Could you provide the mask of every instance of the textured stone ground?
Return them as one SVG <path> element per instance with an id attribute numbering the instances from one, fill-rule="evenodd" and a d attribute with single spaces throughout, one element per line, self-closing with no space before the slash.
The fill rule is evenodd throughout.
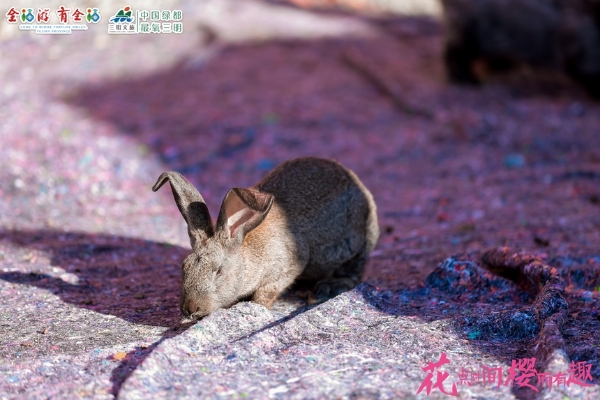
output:
<path id="1" fill-rule="evenodd" d="M 464 347 L 463 340 L 444 334 L 449 329 L 444 320 L 427 323 L 414 316 L 389 315 L 370 306 L 360 290 L 355 290 L 284 322 L 260 306 L 247 303 L 216 313 L 179 336 L 161 344 L 124 384 L 120 397 L 127 399 L 182 397 L 189 398 L 226 396 L 257 398 L 405 398 L 414 396 L 426 375 L 420 368 L 423 359 L 437 360 L 440 351 L 445 351 L 453 362 L 453 367 L 445 370 L 457 374 L 459 369 L 456 361 L 467 359 L 460 354 Z M 498 390 L 471 389 L 461 390 L 461 398 L 469 398 L 474 393 L 485 396 L 513 398 L 508 387 L 502 387 Z M 483 362 L 484 354 L 469 352 L 469 362 Z M 439 393 L 432 398 L 440 398 Z"/>
<path id="2" fill-rule="evenodd" d="M 157 8 L 182 8 L 186 19 L 183 36 L 108 37 L 104 26 L 62 37 L 28 35 L 2 25 L 0 36 L 0 398 L 137 398 L 202 395 L 259 398 L 277 397 L 386 398 L 413 396 L 427 374 L 420 369 L 446 353 L 451 363 L 443 367 L 455 382 L 462 367 L 484 364 L 509 368 L 513 359 L 533 356 L 540 337 L 534 328 L 525 335 L 511 335 L 512 329 L 494 329 L 496 311 L 528 316 L 535 290 L 491 277 L 465 263 L 455 270 L 443 261 L 456 254 L 477 263 L 486 249 L 506 246 L 535 255 L 560 271 L 569 308 L 561 334 L 563 341 L 538 368 L 545 371 L 564 371 L 570 361 L 591 363 L 595 387 L 542 393 L 541 398 L 596 398 L 600 373 L 599 303 L 600 105 L 588 99 L 577 85 L 528 76 L 502 77 L 479 89 L 447 86 L 440 59 L 442 28 L 434 18 L 406 17 L 382 20 L 358 15 L 310 11 L 272 2 L 208 0 L 201 6 L 191 1 L 155 3 Z M 195 325 L 181 321 L 178 306 L 179 264 L 189 250 L 184 223 L 167 191 L 154 193 L 149 189 L 163 170 L 179 170 L 198 186 L 214 216 L 228 188 L 254 184 L 277 163 L 303 154 L 335 158 L 356 171 L 378 202 L 382 236 L 361 287 L 316 308 L 306 309 L 304 288 L 290 292 L 270 311 L 249 303 L 216 313 Z M 458 386 L 461 398 L 535 398 L 533 390 Z M 98 6 L 115 11 L 123 4 L 106 1 Z M 429 397 L 446 397 L 434 389 Z M 355 1 L 350 9 L 365 10 Z"/>

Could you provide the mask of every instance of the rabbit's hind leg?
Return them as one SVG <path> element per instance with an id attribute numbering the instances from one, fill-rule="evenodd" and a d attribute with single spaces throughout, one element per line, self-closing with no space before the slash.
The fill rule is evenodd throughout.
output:
<path id="1" fill-rule="evenodd" d="M 347 261 L 337 268 L 330 277 L 317 282 L 308 300 L 310 304 L 315 304 L 323 302 L 355 287 L 360 283 L 364 272 L 364 268 L 367 258 L 365 248 L 351 259 Z"/>

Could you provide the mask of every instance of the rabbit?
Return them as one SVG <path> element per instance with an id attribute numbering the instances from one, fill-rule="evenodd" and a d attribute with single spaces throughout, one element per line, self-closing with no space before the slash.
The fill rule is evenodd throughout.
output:
<path id="1" fill-rule="evenodd" d="M 227 308 L 242 300 L 249 300 L 270 308 L 279 295 L 297 280 L 316 282 L 308 301 L 312 304 L 319 303 L 353 288 L 361 281 L 365 264 L 379 237 L 379 230 L 376 206 L 372 195 L 354 173 L 334 160 L 307 157 L 289 160 L 279 165 L 254 187 L 229 189 L 223 201 L 214 227 L 206 203 L 193 185 L 177 172 L 164 172 L 153 187 L 156 192 L 166 181 L 170 183 L 176 204 L 187 223 L 192 252 L 183 262 L 180 307 L 182 314 L 193 319 L 201 318 L 220 308 Z"/>
<path id="2" fill-rule="evenodd" d="M 507 70 L 516 66 L 528 66 L 563 72 L 581 84 L 593 97 L 600 98 L 600 0 L 443 0 L 444 14 L 444 21 L 446 29 L 445 39 L 444 60 L 450 81 L 457 83 L 475 84 L 480 83 L 482 77 L 474 70 L 477 65 L 485 67 L 489 72 Z"/>

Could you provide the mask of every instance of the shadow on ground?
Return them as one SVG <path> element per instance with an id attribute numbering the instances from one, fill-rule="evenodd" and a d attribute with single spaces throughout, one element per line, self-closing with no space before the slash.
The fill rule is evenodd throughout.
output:
<path id="1" fill-rule="evenodd" d="M 81 87 L 63 99 L 68 104 L 83 109 L 94 118 L 117 126 L 122 132 L 135 137 L 149 149 L 157 154 L 166 167 L 184 174 L 197 183 L 211 187 L 241 171 L 245 183 L 251 184 L 279 162 L 292 157 L 309 154 L 333 157 L 339 157 L 350 150 L 340 135 L 347 131 L 354 134 L 392 128 L 397 124 L 405 110 L 398 110 L 397 101 L 365 75 L 361 68 L 365 61 L 378 65 L 392 86 L 398 83 L 398 92 L 407 102 L 406 111 L 421 107 L 410 100 L 423 101 L 423 96 L 414 96 L 416 81 L 438 82 L 443 80 L 443 72 L 438 64 L 429 62 L 439 46 L 439 26 L 430 19 L 407 18 L 401 23 L 407 33 L 399 39 L 391 35 L 376 40 L 352 38 L 270 41 L 238 45 L 216 46 L 210 56 L 185 59 L 168 69 L 146 76 Z M 417 43 L 418 54 L 394 57 L 406 47 Z"/>
<path id="2" fill-rule="evenodd" d="M 62 99 L 68 104 L 83 109 L 96 119 L 113 124 L 126 134 L 133 136 L 158 155 L 166 166 L 210 186 L 204 175 L 219 180 L 211 171 L 244 172 L 247 181 L 251 183 L 279 162 L 294 156 L 314 154 L 357 157 L 349 152 L 352 142 L 344 142 L 342 133 L 377 132 L 380 137 L 397 133 L 394 129 L 401 123 L 413 124 L 413 116 L 428 120 L 434 118 L 431 101 L 447 108 L 456 101 L 457 94 L 447 84 L 442 62 L 442 30 L 440 24 L 431 18 L 407 17 L 371 22 L 382 35 L 376 38 L 351 38 L 296 40 L 275 40 L 237 45 L 216 46 L 210 55 L 184 59 L 166 70 L 149 75 L 81 87 Z M 542 96 L 587 101 L 582 91 L 566 80 L 537 73 L 533 76 L 510 75 L 498 78 L 503 96 L 510 98 Z M 483 94 L 460 99 L 467 105 L 471 102 L 478 107 L 498 103 L 497 97 Z M 460 137 L 447 139 L 481 141 L 481 136 L 463 132 Z"/>
<path id="3" fill-rule="evenodd" d="M 33 258 L 49 258 L 49 265 L 39 262 L 39 272 L 5 272 L 0 275 L 0 279 L 9 282 L 30 285 L 50 291 L 58 296 L 64 301 L 93 311 L 116 316 L 129 322 L 155 326 L 170 327 L 177 325 L 180 319 L 178 304 L 180 273 L 180 263 L 188 251 L 182 248 L 167 244 L 104 234 L 96 234 L 47 230 L 33 230 L 29 231 L 0 231 L 0 241 L 8 242 L 32 252 L 29 261 L 35 265 Z M 53 273 L 51 267 L 57 267 L 69 274 L 61 278 L 63 272 Z"/>
<path id="4" fill-rule="evenodd" d="M 165 339 L 178 335 L 187 329 L 191 324 L 182 324 L 179 308 L 180 263 L 189 250 L 167 244 L 113 235 L 47 230 L 5 230 L 0 232 L 0 241 L 30 252 L 24 257 L 32 264 L 28 272 L 17 271 L 0 273 L 0 279 L 12 283 L 37 287 L 53 293 L 63 301 L 88 310 L 114 316 L 129 322 L 166 328 L 160 340 L 145 347 L 139 347 L 125 355 L 111 374 L 112 389 L 110 393 L 117 394 L 122 383 L 137 366 Z"/>

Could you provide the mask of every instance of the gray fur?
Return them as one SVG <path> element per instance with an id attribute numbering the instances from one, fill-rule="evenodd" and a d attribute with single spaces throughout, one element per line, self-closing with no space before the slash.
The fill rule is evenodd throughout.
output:
<path id="1" fill-rule="evenodd" d="M 153 188 L 157 191 L 166 181 L 170 182 L 177 205 L 187 223 L 193 252 L 183 261 L 180 309 L 184 315 L 198 318 L 247 298 L 270 308 L 276 298 L 297 279 L 317 282 L 309 301 L 320 302 L 352 288 L 360 282 L 368 256 L 375 246 L 379 236 L 376 207 L 372 196 L 355 174 L 335 161 L 316 158 L 299 158 L 282 163 L 253 188 L 232 188 L 224 198 L 214 230 L 206 204 L 196 189 L 182 176 L 175 172 L 163 173 Z"/>
<path id="2" fill-rule="evenodd" d="M 450 80 L 459 83 L 481 83 L 473 68 L 474 62 L 484 61 L 489 70 L 504 70 L 520 65 L 524 65 L 564 72 L 580 83 L 593 96 L 600 97 L 600 0 L 443 0 L 446 30 L 445 61 Z"/>

